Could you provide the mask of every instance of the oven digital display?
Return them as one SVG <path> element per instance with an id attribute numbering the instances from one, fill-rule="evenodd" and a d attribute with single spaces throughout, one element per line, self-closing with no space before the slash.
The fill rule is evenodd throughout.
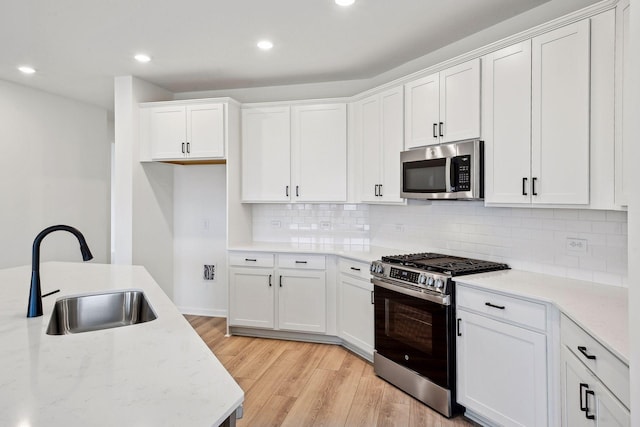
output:
<path id="1" fill-rule="evenodd" d="M 394 279 L 398 279 L 406 282 L 413 283 L 418 283 L 419 272 L 408 271 L 392 267 L 390 271 L 390 277 Z"/>

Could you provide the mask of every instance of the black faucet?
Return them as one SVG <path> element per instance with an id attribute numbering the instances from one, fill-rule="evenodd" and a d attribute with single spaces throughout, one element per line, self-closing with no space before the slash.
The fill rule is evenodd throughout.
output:
<path id="1" fill-rule="evenodd" d="M 30 292 L 29 296 L 27 317 L 37 317 L 43 315 L 41 290 L 39 270 L 40 249 L 40 245 L 45 236 L 52 232 L 60 230 L 69 232 L 76 236 L 80 244 L 80 248 L 82 255 L 83 261 L 90 261 L 93 257 L 82 233 L 75 228 L 65 225 L 55 225 L 44 229 L 37 235 L 33 243 L 32 252 L 32 271 Z"/>

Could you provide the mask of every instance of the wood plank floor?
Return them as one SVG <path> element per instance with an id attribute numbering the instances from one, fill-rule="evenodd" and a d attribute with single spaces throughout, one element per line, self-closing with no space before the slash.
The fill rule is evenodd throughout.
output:
<path id="1" fill-rule="evenodd" d="M 454 419 L 447 419 L 375 375 L 371 364 L 340 346 L 235 336 L 225 337 L 227 319 L 196 316 L 185 316 L 190 323 L 245 392 L 244 417 L 237 422 L 239 427 L 289 426 L 293 427 L 316 426 L 336 427 L 341 426 L 396 426 L 423 427 L 474 426 L 475 424 L 461 416 Z"/>

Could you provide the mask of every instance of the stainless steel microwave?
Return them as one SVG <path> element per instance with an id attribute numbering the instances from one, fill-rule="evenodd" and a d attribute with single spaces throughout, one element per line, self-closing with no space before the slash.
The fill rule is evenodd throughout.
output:
<path id="1" fill-rule="evenodd" d="M 483 182 L 484 172 L 484 143 L 478 139 L 431 146 L 401 152 L 401 197 L 409 199 L 479 200 L 484 198 Z"/>

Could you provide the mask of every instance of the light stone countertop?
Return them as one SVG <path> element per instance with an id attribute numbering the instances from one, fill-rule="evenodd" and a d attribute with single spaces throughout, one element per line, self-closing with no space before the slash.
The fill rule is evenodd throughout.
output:
<path id="1" fill-rule="evenodd" d="M 0 413 L 1 426 L 184 426 L 218 426 L 245 400 L 243 391 L 143 267 L 80 263 L 43 263 L 41 267 L 42 294 L 59 289 L 60 293 L 43 298 L 43 317 L 26 318 L 31 266 L 0 270 Z M 156 320 L 131 326 L 60 336 L 46 335 L 46 329 L 56 300 L 67 296 L 133 288 L 143 290 L 157 316 Z"/>
<path id="2" fill-rule="evenodd" d="M 407 253 L 407 250 L 365 245 L 322 244 L 282 243 L 258 242 L 255 242 L 242 245 L 234 245 L 228 248 L 229 251 L 264 252 L 285 253 L 337 255 L 358 261 L 367 262 L 371 262 L 379 259 L 384 256 Z"/>
<path id="3" fill-rule="evenodd" d="M 518 270 L 501 271 L 457 277 L 457 282 L 518 297 L 528 298 L 553 304 L 563 313 L 573 320 L 624 362 L 629 364 L 629 353 L 628 290 L 624 288 Z M 317 244 L 297 244 L 252 242 L 245 245 L 230 246 L 229 251 L 248 251 L 290 253 L 315 253 L 340 256 L 365 262 L 369 262 L 379 259 L 385 255 L 402 254 L 416 252 L 410 250 L 372 246 Z"/>
<path id="4" fill-rule="evenodd" d="M 585 330 L 628 365 L 629 359 L 628 289 L 624 288 L 536 273 L 514 270 L 506 270 L 494 272 L 457 277 L 457 283 L 469 285 L 514 296 L 537 300 L 554 304 L 562 312 Z"/>

